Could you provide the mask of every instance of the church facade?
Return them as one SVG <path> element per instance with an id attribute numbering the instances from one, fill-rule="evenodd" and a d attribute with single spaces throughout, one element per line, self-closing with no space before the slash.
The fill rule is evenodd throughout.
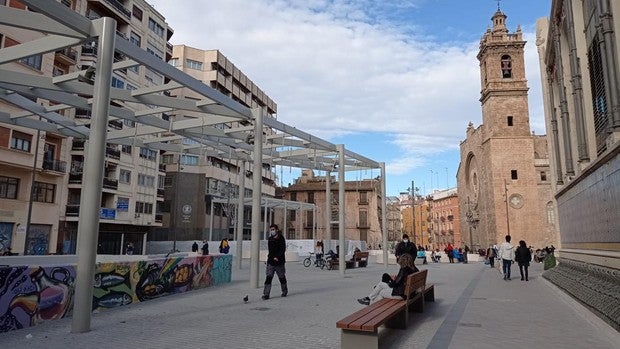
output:
<path id="1" fill-rule="evenodd" d="M 462 239 L 476 250 L 504 241 L 504 235 L 511 235 L 515 245 L 521 239 L 534 248 L 541 248 L 557 243 L 554 204 L 551 193 L 547 136 L 533 135 L 530 129 L 528 106 L 528 89 L 525 71 L 524 52 L 525 45 L 520 28 L 510 34 L 506 26 L 507 16 L 499 10 L 492 16 L 493 26 L 482 35 L 478 57 L 480 63 L 482 122 L 477 128 L 471 123 L 467 126 L 466 139 L 460 143 L 460 163 L 457 175 L 459 198 L 460 230 L 465 233 Z"/>

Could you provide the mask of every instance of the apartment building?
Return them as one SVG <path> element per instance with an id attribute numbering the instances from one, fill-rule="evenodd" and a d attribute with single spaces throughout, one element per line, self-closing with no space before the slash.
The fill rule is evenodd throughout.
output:
<path id="1" fill-rule="evenodd" d="M 154 229 L 153 240 L 192 240 L 233 238 L 237 210 L 235 204 L 240 192 L 241 176 L 245 176 L 245 188 L 241 191 L 246 198 L 251 197 L 251 167 L 249 163 L 242 168 L 243 164 L 226 158 L 225 154 L 220 157 L 206 156 L 194 153 L 180 154 L 163 154 L 162 163 L 166 168 L 166 176 L 164 180 L 165 196 L 160 208 L 163 219 L 163 227 Z M 277 104 L 248 77 L 218 50 L 203 50 L 183 45 L 174 45 L 169 63 L 184 72 L 243 105 L 249 108 L 263 108 L 266 117 L 276 118 Z M 273 167 L 265 162 L 262 173 L 262 194 L 271 197 L 275 196 L 275 175 Z M 215 127 L 227 132 L 234 128 L 246 126 L 236 121 L 217 123 Z M 172 92 L 174 96 L 191 99 L 199 97 L 190 89 L 180 89 Z M 245 209 L 244 237 L 250 238 L 250 206 Z M 174 121 L 193 118 L 193 112 L 170 113 Z M 182 142 L 187 148 L 200 147 L 193 139 L 185 138 L 175 142 Z M 265 128 L 265 134 L 272 134 L 272 130 Z M 199 195 L 185 195 L 188 191 Z"/>
<path id="2" fill-rule="evenodd" d="M 80 197 L 83 179 L 84 150 L 88 140 L 67 137 L 11 125 L 1 125 L 0 130 L 0 239 L 15 252 L 22 254 L 75 253 Z M 98 254 L 120 254 L 128 242 L 133 243 L 135 253 L 141 253 L 150 228 L 161 224 L 161 217 L 156 212 L 157 202 L 163 201 L 163 185 L 164 173 L 159 165 L 160 152 L 149 149 L 109 143 L 106 150 L 105 174 L 101 203 Z M 89 18 L 112 17 L 117 21 L 117 39 L 125 39 L 163 60 L 170 59 L 173 47 L 168 42 L 174 31 L 165 23 L 165 18 L 144 0 L 61 0 L 60 3 Z M 44 76 L 59 76 L 78 70 L 86 70 L 96 62 L 97 45 L 93 43 L 32 57 L 6 65 L 2 68 Z M 131 90 L 165 83 L 162 76 L 144 67 L 115 70 L 112 80 L 112 88 Z M 4 26 L 0 28 L 0 46 L 6 47 L 33 40 L 42 35 L 33 32 Z M 90 123 L 90 111 L 83 109 L 59 109 L 58 112 L 86 125 Z M 136 127 L 129 121 L 111 120 L 108 125 L 111 131 Z M 26 6 L 15 0 L 3 0 L 0 5 L 27 10 Z M 21 112 L 8 104 L 0 104 L 1 111 L 13 114 Z M 136 108 L 131 105 L 122 105 L 112 102 L 115 107 Z M 37 100 L 40 104 L 50 106 L 45 100 Z M 125 59 L 121 54 L 114 58 L 118 61 Z"/>
<path id="3" fill-rule="evenodd" d="M 432 244 L 433 248 L 443 250 L 449 244 L 455 247 L 463 247 L 467 243 L 471 249 L 472 245 L 468 240 L 463 241 L 461 234 L 459 223 L 459 200 L 457 188 L 442 190 L 435 190 L 428 198 L 428 211 L 427 221 L 429 224 L 427 231 L 428 235 L 428 239 Z"/>
<path id="4" fill-rule="evenodd" d="M 556 205 L 548 214 L 552 217 L 556 215 L 559 227 L 559 265 L 545 273 L 544 277 L 587 306 L 616 330 L 620 330 L 620 321 L 617 310 L 620 306 L 618 296 L 606 292 L 620 284 L 620 154 L 620 2 L 607 0 L 595 1 L 552 0 L 550 18 L 539 19 L 537 23 L 537 43 L 540 62 L 546 125 L 549 132 L 550 180 Z"/>
<path id="5" fill-rule="evenodd" d="M 401 211 L 401 206 L 399 197 L 394 196 L 390 196 L 386 198 L 387 220 L 387 227 L 388 241 L 398 241 L 402 235 L 403 229 L 403 219 Z"/>
<path id="6" fill-rule="evenodd" d="M 282 230 L 288 239 L 327 239 L 325 216 L 325 210 L 327 201 L 326 190 L 326 176 L 316 176 L 312 170 L 302 170 L 302 176 L 289 186 L 282 189 L 286 200 L 312 203 L 317 206 L 316 212 L 306 211 L 288 210 L 287 224 Z M 381 216 L 381 194 L 380 181 L 376 179 L 366 179 L 355 181 L 345 181 L 345 239 L 365 241 L 374 247 L 382 243 Z M 338 239 L 339 229 L 338 219 L 339 215 L 339 184 L 330 176 L 331 185 L 330 190 L 331 211 L 330 215 L 331 219 L 330 225 L 331 233 L 330 239 Z M 316 236 L 313 237 L 313 229 L 316 225 Z M 283 219 L 275 217 L 275 222 L 283 221 Z M 301 219 L 303 224 L 298 224 Z"/>

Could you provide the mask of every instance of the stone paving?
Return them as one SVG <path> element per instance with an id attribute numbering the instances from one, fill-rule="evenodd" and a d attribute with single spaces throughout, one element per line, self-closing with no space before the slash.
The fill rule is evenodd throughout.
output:
<path id="1" fill-rule="evenodd" d="M 245 259 L 242 270 L 233 265 L 233 283 L 195 291 L 96 313 L 92 317 L 91 333 L 70 334 L 71 318 L 53 321 L 31 328 L 0 334 L 0 348 L 284 348 L 340 348 L 340 332 L 335 326 L 336 321 L 361 308 L 356 299 L 366 295 L 385 270 L 382 265 L 370 264 L 368 268 L 349 269 L 344 278 L 338 272 L 303 267 L 300 262 L 286 264 L 290 292 L 288 298 L 281 298 L 278 281 L 275 277 L 271 300 L 260 301 L 261 289 L 249 288 L 249 265 Z M 541 277 L 542 264 L 533 264 L 529 282 L 519 281 L 518 267 L 514 266 L 512 281 L 503 281 L 499 271 L 479 262 L 466 264 L 430 264 L 419 267 L 429 269 L 429 281 L 436 285 L 436 303 L 427 303 L 424 314 L 413 313 L 407 330 L 381 329 L 381 348 L 530 348 L 616 348 L 620 339 L 620 334 Z M 388 272 L 396 273 L 398 267 L 391 265 Z M 245 295 L 249 295 L 249 303 L 242 302 Z M 261 281 L 265 269 L 261 264 Z"/>

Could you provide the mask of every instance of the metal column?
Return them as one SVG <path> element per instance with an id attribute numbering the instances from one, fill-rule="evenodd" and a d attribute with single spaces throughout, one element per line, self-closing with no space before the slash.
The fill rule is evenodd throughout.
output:
<path id="1" fill-rule="evenodd" d="M 386 187 L 386 176 L 385 163 L 381 161 L 381 190 L 382 196 L 381 200 L 382 218 L 381 216 L 382 222 L 382 233 L 383 255 L 383 260 L 385 268 L 389 267 L 388 266 L 388 252 L 387 247 L 388 243 L 387 228 L 387 221 L 386 200 L 387 196 Z"/>
<path id="2" fill-rule="evenodd" d="M 78 224 L 78 257 L 76 274 L 75 295 L 71 331 L 75 333 L 90 332 L 93 291 L 93 287 L 97 248 L 101 200 L 103 181 L 109 105 L 116 31 L 116 21 L 105 16 L 100 23 L 101 27 L 95 26 L 94 30 L 98 32 L 98 42 L 97 65 L 94 85 L 92 113 L 87 153 L 85 158 L 83 182 L 80 205 L 80 214 Z"/>
<path id="3" fill-rule="evenodd" d="M 288 203 L 284 202 L 283 215 L 283 228 L 282 226 L 283 234 L 286 229 L 287 223 L 288 214 L 287 205 L 287 204 Z"/>
<path id="4" fill-rule="evenodd" d="M 343 144 L 337 145 L 339 160 L 338 172 L 339 188 L 339 235 L 339 243 L 340 247 L 339 256 L 339 268 L 340 274 L 344 276 L 345 272 L 345 257 L 346 253 L 345 238 L 345 149 Z"/>
<path id="5" fill-rule="evenodd" d="M 252 218 L 251 241 L 251 254 L 250 287 L 259 288 L 259 263 L 260 241 L 261 198 L 262 188 L 262 172 L 263 130 L 263 110 L 260 108 L 256 108 L 251 111 L 254 117 L 254 149 L 252 155 L 253 166 L 252 189 Z"/>
<path id="6" fill-rule="evenodd" d="M 239 169 L 239 185 L 237 205 L 237 214 L 236 237 L 236 241 L 237 245 L 236 249 L 238 269 L 242 269 L 243 238 L 244 216 L 244 208 L 245 186 L 245 170 L 246 162 L 242 160 Z"/>
<path id="7" fill-rule="evenodd" d="M 324 247 L 327 246 L 327 251 L 331 250 L 331 175 L 330 171 L 326 171 L 325 178 L 326 176 L 326 200 L 325 215 L 324 213 L 325 219 L 325 236 Z"/>
<path id="8" fill-rule="evenodd" d="M 210 208 L 210 212 L 209 231 L 209 241 L 213 241 L 213 235 L 214 217 L 214 203 L 212 199 L 211 201 Z"/>

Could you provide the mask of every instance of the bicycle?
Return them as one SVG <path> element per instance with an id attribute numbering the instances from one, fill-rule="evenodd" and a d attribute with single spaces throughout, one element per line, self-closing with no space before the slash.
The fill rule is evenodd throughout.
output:
<path id="1" fill-rule="evenodd" d="M 322 256 L 317 259 L 315 253 L 311 252 L 310 251 L 310 255 L 304 259 L 303 264 L 305 267 L 309 267 L 313 263 L 316 267 L 320 267 L 322 270 L 325 266 L 325 260 Z"/>

